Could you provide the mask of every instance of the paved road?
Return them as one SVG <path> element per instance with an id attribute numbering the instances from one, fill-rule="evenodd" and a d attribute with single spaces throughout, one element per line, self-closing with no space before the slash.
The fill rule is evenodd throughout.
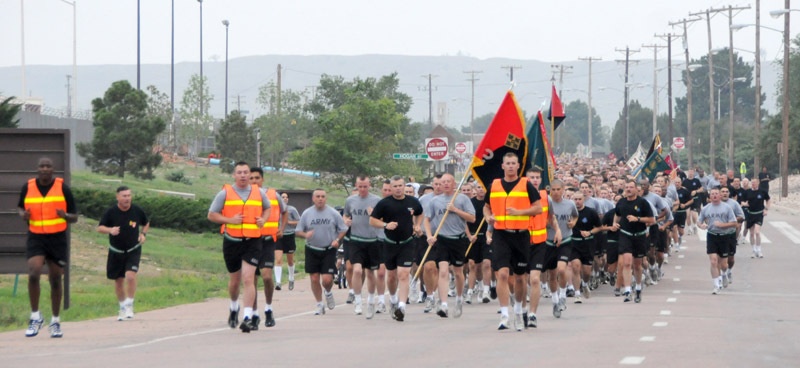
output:
<path id="1" fill-rule="evenodd" d="M 497 303 L 466 305 L 462 319 L 445 319 L 422 313 L 422 305 L 411 305 L 405 322 L 399 323 L 380 313 L 371 321 L 352 314 L 352 306 L 344 304 L 345 292 L 336 289 L 337 308 L 324 316 L 312 315 L 313 301 L 305 279 L 292 292 L 285 290 L 276 293 L 277 327 L 244 334 L 226 327 L 227 301 L 219 299 L 139 314 L 132 321 L 118 322 L 113 318 L 63 323 L 64 339 L 50 339 L 46 333 L 34 338 L 25 338 L 22 330 L 0 334 L 0 367 L 24 367 L 53 361 L 58 367 L 126 366 L 234 366 L 245 362 L 280 367 L 379 365 L 444 366 L 534 366 L 564 364 L 591 367 L 615 367 L 623 365 L 693 367 L 797 367 L 800 356 L 800 292 L 795 286 L 793 261 L 800 259 L 800 218 L 782 213 L 769 213 L 765 227 L 764 259 L 749 259 L 749 246 L 740 246 L 733 284 L 720 295 L 713 295 L 704 242 L 692 235 L 680 252 L 672 255 L 663 281 L 644 290 L 642 304 L 624 303 L 605 285 L 582 305 L 571 304 L 558 321 L 550 314 L 550 299 L 542 299 L 538 328 L 522 331 L 497 331 Z"/>

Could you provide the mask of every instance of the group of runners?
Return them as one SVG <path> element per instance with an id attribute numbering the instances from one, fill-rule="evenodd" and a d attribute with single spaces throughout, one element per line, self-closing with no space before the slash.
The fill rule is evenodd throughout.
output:
<path id="1" fill-rule="evenodd" d="M 229 296 L 228 325 L 246 333 L 259 328 L 260 318 L 257 303 L 258 275 L 265 286 L 264 326 L 276 326 L 272 303 L 274 290 L 281 290 L 282 258 L 287 255 L 289 291 L 294 288 L 296 236 L 305 240 L 305 268 L 316 303 L 315 314 L 322 315 L 336 307 L 332 289 L 339 264 L 344 265 L 348 297 L 354 313 L 372 320 L 377 313 L 386 313 L 399 322 L 406 320 L 408 303 L 424 304 L 423 311 L 444 318 L 461 318 L 465 304 L 499 302 L 499 330 L 537 328 L 540 298 L 550 298 L 554 318 L 560 318 L 571 296 L 580 305 L 602 284 L 611 284 L 615 296 L 640 304 L 644 285 L 658 284 L 671 251 L 679 251 L 684 236 L 702 230 L 707 232 L 707 251 L 715 295 L 732 283 L 737 245 L 748 243 L 752 245 L 752 258 L 764 258 L 759 231 L 769 208 L 768 184 L 734 176 L 732 171 L 707 175 L 700 169 L 658 174 L 653 181 L 632 179 L 624 165 L 595 160 L 564 162 L 547 188 L 542 188 L 542 170 L 535 166 L 519 176 L 520 159 L 512 153 L 503 156 L 503 177 L 486 184 L 472 179 L 461 185 L 452 174 L 435 175 L 430 185 L 420 185 L 396 175 L 381 182 L 381 197 L 371 193 L 372 181 L 367 175 L 355 178 L 355 189 L 340 211 L 328 205 L 326 191 L 318 188 L 312 192 L 313 205 L 300 214 L 288 201 L 288 195 L 263 186 L 263 170 L 240 161 L 234 165 L 233 185 L 226 184 L 214 198 L 208 212 L 208 220 L 221 225 L 223 258 L 229 274 Z M 77 209 L 68 186 L 52 175 L 52 160 L 44 158 L 39 161 L 39 176 L 22 186 L 18 212 L 29 225 L 27 252 L 32 313 L 25 336 L 36 336 L 44 323 L 39 309 L 39 276 L 45 262 L 50 270 L 52 318 L 49 328 L 52 337 L 60 337 L 61 275 L 66 264 L 66 223 L 77 221 Z M 130 188 L 118 187 L 116 204 L 101 219 L 96 231 L 110 235 L 106 277 L 114 281 L 121 321 L 132 317 L 139 261 L 150 224 L 143 210 L 132 203 Z M 366 302 L 362 295 L 366 283 Z"/>

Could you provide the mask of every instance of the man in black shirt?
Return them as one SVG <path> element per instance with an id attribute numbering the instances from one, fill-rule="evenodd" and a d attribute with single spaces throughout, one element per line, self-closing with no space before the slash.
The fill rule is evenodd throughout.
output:
<path id="1" fill-rule="evenodd" d="M 132 203 L 132 192 L 127 186 L 119 186 L 116 191 L 117 204 L 106 210 L 99 223 L 97 231 L 103 234 L 108 234 L 110 243 L 107 260 L 107 278 L 115 281 L 115 291 L 120 307 L 117 321 L 132 319 L 134 315 L 133 306 L 137 283 L 136 277 L 139 267 L 142 250 L 149 227 L 149 221 L 143 210 Z"/>
<path id="2" fill-rule="evenodd" d="M 483 303 L 489 303 L 489 295 L 490 283 L 492 278 L 491 263 L 492 251 L 491 247 L 486 244 L 486 231 L 488 226 L 483 219 L 484 218 L 482 210 L 485 204 L 486 190 L 477 181 L 471 184 L 474 188 L 475 196 L 471 198 L 471 202 L 476 210 L 475 221 L 467 224 L 468 228 L 468 237 L 471 243 L 471 247 L 467 256 L 469 272 L 468 287 L 466 303 L 473 304 L 476 291 L 483 296 L 480 298 Z M 481 281 L 482 287 L 476 287 L 479 273 L 481 276 Z"/>
<path id="3" fill-rule="evenodd" d="M 691 169 L 687 171 L 687 178 L 682 182 L 682 186 L 689 191 L 693 200 L 692 205 L 688 208 L 687 215 L 687 224 L 689 227 L 688 234 L 696 233 L 696 227 L 697 217 L 702 206 L 702 194 L 704 191 L 703 186 L 699 178 L 695 177 L 694 170 Z"/>
<path id="4" fill-rule="evenodd" d="M 761 247 L 761 239 L 760 232 L 763 222 L 763 218 L 767 215 L 770 203 L 770 198 L 769 193 L 761 189 L 759 185 L 759 179 L 753 178 L 751 185 L 751 189 L 744 193 L 744 197 L 745 201 L 742 203 L 742 207 L 747 209 L 746 229 L 750 232 L 750 242 L 753 248 L 753 253 L 750 258 L 763 258 L 763 253 Z"/>
<path id="5" fill-rule="evenodd" d="M 758 189 L 760 189 L 768 193 L 769 191 L 769 183 L 773 178 L 773 176 L 767 170 L 766 166 L 763 166 L 761 171 L 758 175 L 759 185 Z"/>
<path id="6" fill-rule="evenodd" d="M 635 180 L 629 180 L 625 182 L 624 192 L 625 196 L 616 204 L 614 225 L 619 231 L 619 253 L 621 258 L 623 285 L 625 289 L 623 293 L 625 297 L 624 302 L 629 302 L 631 298 L 631 266 L 633 266 L 634 277 L 636 278 L 636 291 L 635 302 L 639 303 L 641 299 L 641 288 L 643 283 L 642 272 L 642 259 L 645 255 L 647 250 L 647 227 L 655 222 L 654 214 L 648 201 L 638 196 L 638 189 Z"/>
<path id="7" fill-rule="evenodd" d="M 405 305 L 409 292 L 409 278 L 410 268 L 414 260 L 415 250 L 413 234 L 421 232 L 421 226 L 423 209 L 418 199 L 404 194 L 405 180 L 400 176 L 393 176 L 390 182 L 392 195 L 383 198 L 375 206 L 370 216 L 370 226 L 384 228 L 385 237 L 384 241 L 383 260 L 387 270 L 387 281 L 392 309 L 391 313 L 393 318 L 398 321 L 403 321 L 405 314 Z"/>

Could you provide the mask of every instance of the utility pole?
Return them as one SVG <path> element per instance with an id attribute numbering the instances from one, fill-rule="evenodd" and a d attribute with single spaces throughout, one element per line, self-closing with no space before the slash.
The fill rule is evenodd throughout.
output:
<path id="1" fill-rule="evenodd" d="M 658 50 L 662 48 L 666 48 L 666 46 L 655 44 L 649 45 L 642 45 L 643 48 L 652 48 L 653 50 L 654 71 L 653 76 L 653 110 L 652 133 L 652 137 L 654 138 L 657 132 L 657 126 L 658 104 L 658 81 L 657 74 L 658 70 L 657 65 L 658 61 L 657 60 Z"/>
<path id="2" fill-rule="evenodd" d="M 509 71 L 510 82 L 511 82 L 513 89 L 514 77 L 514 69 L 521 69 L 522 67 L 523 66 L 513 65 L 508 65 L 504 66 L 501 66 L 502 69 L 508 69 Z"/>
<path id="3" fill-rule="evenodd" d="M 587 96 L 588 100 L 588 139 L 589 157 L 592 158 L 593 138 L 593 133 L 592 128 L 593 123 L 592 96 L 592 67 L 593 61 L 601 61 L 603 58 L 583 57 L 584 58 L 579 57 L 578 59 L 582 61 L 588 61 L 588 65 L 589 71 Z"/>
<path id="4" fill-rule="evenodd" d="M 482 73 L 483 71 L 473 70 L 463 72 L 471 75 L 471 77 L 467 80 L 471 82 L 471 106 L 470 129 L 470 140 L 472 145 L 471 150 L 475 151 L 475 143 L 474 124 L 475 90 L 475 82 L 480 79 L 474 78 L 476 74 Z"/>
<path id="5" fill-rule="evenodd" d="M 685 58 L 687 98 L 687 136 L 685 141 L 687 142 L 686 147 L 688 154 L 688 166 L 693 167 L 693 152 L 692 147 L 693 143 L 692 126 L 692 88 L 693 80 L 691 75 L 691 71 L 689 67 L 690 60 L 689 56 L 688 39 L 687 24 L 693 22 L 701 20 L 701 18 L 697 18 L 685 19 L 677 22 L 670 22 L 669 26 L 682 25 L 683 27 L 683 45 Z"/>
<path id="6" fill-rule="evenodd" d="M 756 24 L 755 31 L 755 84 L 755 141 L 756 143 L 754 151 L 754 168 L 756 175 L 760 172 L 760 168 L 761 164 L 760 159 L 760 134 L 761 112 L 761 85 L 760 44 L 760 0 L 756 0 L 755 11 Z"/>
<path id="7" fill-rule="evenodd" d="M 563 78 L 564 74 L 569 74 L 573 72 L 569 71 L 574 67 L 572 66 L 561 64 L 551 64 L 551 68 L 555 74 L 557 71 L 559 74 L 559 89 L 558 93 L 563 102 L 563 95 L 562 91 L 563 87 Z M 556 147 L 562 147 L 559 145 L 563 142 L 559 142 L 562 135 L 559 134 L 558 136 L 553 135 L 553 140 L 556 144 Z M 551 111 L 551 116 L 553 113 Z M 555 131 L 552 133 L 555 134 Z M 555 127 L 552 128 L 555 129 Z"/>
<path id="8" fill-rule="evenodd" d="M 667 81 L 668 91 L 668 134 L 667 141 L 671 142 L 672 138 L 674 138 L 673 123 L 673 107 L 672 84 L 672 39 L 680 37 L 669 33 L 666 34 L 656 35 L 653 36 L 666 39 L 667 43 L 667 59 L 668 67 L 667 65 L 668 75 Z"/>
<path id="9" fill-rule="evenodd" d="M 281 77 L 282 75 L 282 68 L 281 64 L 277 64 L 277 82 L 276 87 L 277 89 L 276 93 L 277 99 L 277 107 L 276 109 L 277 115 L 280 119 L 281 113 L 281 93 L 282 89 L 281 85 L 282 81 Z"/>
<path id="10" fill-rule="evenodd" d="M 66 88 L 67 86 L 67 117 L 72 117 L 72 113 L 71 100 L 72 96 L 71 91 L 71 87 L 70 80 L 72 76 L 70 75 L 66 75 L 67 81 Z"/>
<path id="11" fill-rule="evenodd" d="M 629 102 L 628 104 L 629 96 L 629 74 L 630 54 L 639 52 L 641 50 L 631 50 L 626 46 L 625 50 L 619 49 L 614 49 L 618 52 L 625 52 L 625 61 L 624 59 L 625 66 L 624 89 L 624 107 L 623 111 L 625 122 L 625 154 L 626 158 L 630 158 L 629 145 Z M 617 60 L 617 62 L 621 62 L 621 60 Z M 632 62 L 638 62 L 637 60 Z"/>
<path id="12" fill-rule="evenodd" d="M 788 195 L 788 177 L 789 173 L 788 168 L 789 152 L 788 148 L 790 138 L 788 129 L 789 123 L 791 105 L 789 103 L 789 83 L 790 31 L 790 11 L 784 14 L 783 46 L 784 50 L 783 57 L 782 96 L 782 133 L 781 154 L 782 158 L 781 163 L 781 197 L 785 199 Z M 784 9 L 790 9 L 790 0 L 785 0 Z"/>
<path id="13" fill-rule="evenodd" d="M 423 75 L 420 77 L 425 78 L 428 80 L 428 84 L 427 88 L 422 86 L 421 90 L 425 91 L 426 90 L 428 91 L 429 113 L 429 127 L 433 128 L 432 117 L 432 94 L 433 90 L 432 81 L 433 78 L 438 77 L 437 75 L 427 74 L 428 75 Z"/>
<path id="14" fill-rule="evenodd" d="M 729 11 L 732 15 L 732 10 L 742 10 L 749 9 L 749 6 L 745 7 L 729 7 L 725 8 L 710 8 L 702 12 L 690 13 L 691 16 L 705 16 L 707 24 L 708 40 L 708 54 L 707 58 L 709 71 L 708 70 L 709 88 L 709 168 L 707 172 L 712 175 L 715 170 L 715 128 L 716 120 L 714 115 L 715 111 L 714 106 L 714 83 L 713 74 L 714 76 L 713 62 L 711 28 L 711 22 L 712 13 L 714 14 L 725 11 Z"/>

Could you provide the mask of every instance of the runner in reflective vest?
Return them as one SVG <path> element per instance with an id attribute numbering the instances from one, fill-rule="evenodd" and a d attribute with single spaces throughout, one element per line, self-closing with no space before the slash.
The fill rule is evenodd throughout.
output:
<path id="1" fill-rule="evenodd" d="M 549 214 L 548 210 L 549 206 L 548 199 L 548 195 L 546 190 L 540 190 L 541 201 L 542 205 L 542 213 L 531 218 L 529 232 L 530 230 L 530 238 L 531 244 L 537 244 L 544 243 L 547 238 L 546 227 Z"/>
<path id="2" fill-rule="evenodd" d="M 526 209 L 532 207 L 528 195 L 527 188 L 528 178 L 521 178 L 515 187 L 508 193 L 505 192 L 501 183 L 501 179 L 495 179 L 491 186 L 491 194 L 490 199 L 492 211 L 495 218 L 494 229 L 500 230 L 511 229 L 528 229 L 531 221 L 531 216 L 514 216 L 506 214 L 506 208 Z"/>
<path id="3" fill-rule="evenodd" d="M 234 217 L 239 214 L 243 215 L 242 224 L 230 224 L 222 225 L 221 232 L 225 232 L 230 236 L 236 238 L 257 238 L 261 237 L 261 230 L 256 223 L 256 218 L 261 216 L 263 211 L 260 192 L 257 186 L 251 184 L 251 192 L 246 202 L 241 200 L 239 196 L 229 184 L 225 184 L 223 188 L 226 192 L 226 199 L 221 214 L 225 217 Z"/>
<path id="4" fill-rule="evenodd" d="M 60 209 L 66 212 L 67 208 L 67 204 L 62 190 L 63 178 L 55 178 L 54 183 L 47 196 L 43 196 L 39 191 L 36 184 L 36 179 L 29 179 L 27 194 L 24 201 L 25 210 L 30 212 L 29 227 L 30 233 L 41 234 L 56 234 L 67 230 L 67 221 L 59 216 L 56 211 Z"/>
<path id="5" fill-rule="evenodd" d="M 266 195 L 270 203 L 269 216 L 261 230 L 261 234 L 264 236 L 271 236 L 273 241 L 277 241 L 278 237 L 277 236 L 279 228 L 280 214 L 280 209 L 281 207 L 278 201 L 279 200 L 278 195 L 275 189 L 269 188 L 266 193 Z"/>

